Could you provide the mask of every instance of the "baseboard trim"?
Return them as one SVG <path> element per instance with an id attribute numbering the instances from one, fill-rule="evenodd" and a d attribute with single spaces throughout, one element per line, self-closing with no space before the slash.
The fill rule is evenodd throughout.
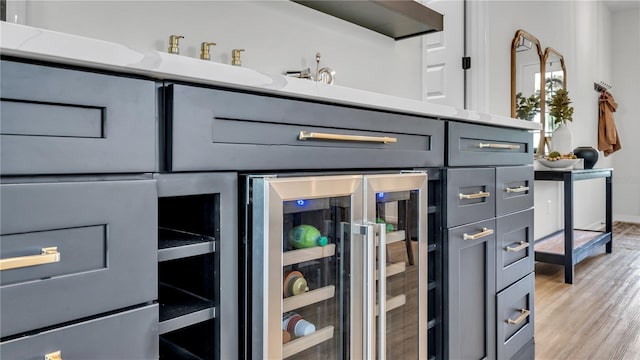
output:
<path id="1" fill-rule="evenodd" d="M 614 215 L 614 221 L 628 222 L 635 223 L 640 223 L 640 216 L 634 215 Z"/>

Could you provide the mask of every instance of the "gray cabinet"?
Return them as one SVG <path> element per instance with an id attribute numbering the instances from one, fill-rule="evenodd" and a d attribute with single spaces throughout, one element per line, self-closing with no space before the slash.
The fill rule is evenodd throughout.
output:
<path id="1" fill-rule="evenodd" d="M 534 271 L 533 228 L 533 209 L 531 209 L 497 218 L 497 235 L 496 258 L 496 275 L 497 291 L 499 291 Z"/>
<path id="2" fill-rule="evenodd" d="M 83 360 L 144 359 L 158 359 L 158 338 L 157 333 L 158 305 L 147 305 L 147 306 L 73 324 L 53 329 L 7 341 L 0 344 L 0 355 L 5 359 L 39 360 L 47 359 L 46 355 L 51 355 L 59 352 L 60 359 Z"/>
<path id="3" fill-rule="evenodd" d="M 156 180 L 146 173 L 158 170 L 158 102 L 155 81 L 66 67 L 3 58 L 1 66 L 0 147 L 0 220 L 0 357 L 10 359 L 41 359 L 48 353 L 51 358 L 78 359 L 158 359 L 158 324 L 158 267 L 157 263 L 158 209 Z"/>
<path id="4" fill-rule="evenodd" d="M 0 126 L 0 170 L 2 175 L 92 173 L 113 173 L 150 172 L 156 169 L 157 147 L 156 136 L 157 120 L 155 83 L 151 81 L 12 61 L 2 60 L 0 68 L 1 87 Z"/>
<path id="5" fill-rule="evenodd" d="M 3 269 L 0 290 L 0 330 L 3 337 L 58 324 L 97 314 L 147 302 L 157 298 L 156 239 L 157 218 L 155 180 L 81 181 L 0 184 L 1 226 L 0 258 L 6 263 L 13 259 L 16 267 Z M 53 249 L 58 257 L 43 255 L 43 249 Z M 29 264 L 26 259 L 38 257 L 34 265 Z"/>
<path id="6" fill-rule="evenodd" d="M 503 215 L 533 207 L 534 201 L 533 193 L 534 189 L 533 168 L 529 165 L 525 166 L 520 166 L 500 167 L 496 168 L 496 212 L 497 216 Z"/>
<path id="7" fill-rule="evenodd" d="M 448 147 L 447 162 L 449 166 L 472 166 L 495 165 L 514 165 L 531 164 L 533 160 L 532 136 L 527 130 L 510 129 L 448 121 Z"/>
<path id="8" fill-rule="evenodd" d="M 454 359 L 495 359 L 495 328 L 491 319 L 495 319 L 495 234 L 496 224 L 495 220 L 491 219 L 449 229 L 447 233 L 448 247 L 448 274 L 449 282 L 448 303 L 449 307 L 448 326 L 449 353 L 447 358 Z"/>
<path id="9" fill-rule="evenodd" d="M 458 168 L 456 169 L 447 169 L 447 219 L 446 223 L 448 227 L 452 227 L 496 216 L 495 215 L 496 201 L 495 168 Z"/>
<path id="10" fill-rule="evenodd" d="M 166 87 L 167 117 L 167 168 L 174 171 L 239 170 L 278 170 L 324 168 L 331 169 L 360 168 L 365 163 L 370 168 L 388 168 L 438 166 L 443 164 L 444 142 L 444 123 L 438 120 L 313 102 L 199 87 L 174 84 Z"/>
<path id="11" fill-rule="evenodd" d="M 515 355 L 530 342 L 534 335 L 534 303 L 533 290 L 535 287 L 535 277 L 533 273 L 529 273 L 528 275 L 515 283 L 497 295 L 497 359 L 511 359 Z"/>
<path id="12" fill-rule="evenodd" d="M 232 359 L 238 358 L 239 308 L 238 287 L 239 249 L 237 233 L 237 173 L 164 173 L 153 175 L 158 183 L 158 263 L 160 356 L 164 358 L 175 358 Z"/>
<path id="13" fill-rule="evenodd" d="M 533 136 L 526 131 L 460 123 L 449 121 L 447 125 L 448 132 L 447 155 L 446 225 L 448 234 L 447 275 L 448 296 L 445 309 L 448 321 L 448 357 L 452 359 L 489 359 L 534 358 L 533 321 L 532 301 L 534 289 L 533 279 L 534 262 L 533 249 L 533 177 L 531 141 Z M 527 319 L 513 314 L 512 306 L 520 306 Z M 510 319 L 516 319 L 518 324 L 525 321 L 526 325 L 516 326 Z"/>

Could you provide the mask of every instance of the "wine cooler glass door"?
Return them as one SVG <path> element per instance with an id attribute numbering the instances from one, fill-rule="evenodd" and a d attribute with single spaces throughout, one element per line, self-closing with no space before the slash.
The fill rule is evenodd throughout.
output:
<path id="1" fill-rule="evenodd" d="M 376 225 L 375 242 L 365 249 L 369 256 L 368 269 L 367 307 L 371 310 L 366 319 L 367 327 L 375 329 L 374 338 L 367 342 L 368 352 L 375 355 L 368 357 L 374 359 L 427 359 L 427 288 L 428 282 L 427 251 L 427 175 L 423 173 L 407 173 L 396 175 L 383 175 L 365 176 L 365 216 L 367 221 Z"/>
<path id="2" fill-rule="evenodd" d="M 354 219 L 362 219 L 362 176 L 341 176 L 295 177 L 282 178 L 270 177 L 253 178 L 252 195 L 252 257 L 252 324 L 247 325 L 253 326 L 252 353 L 254 359 L 345 359 L 362 357 L 362 306 L 356 306 L 363 301 L 352 291 L 351 286 L 363 283 L 362 275 L 351 271 L 352 266 L 362 269 L 364 240 L 356 241 L 352 237 L 360 239 L 365 236 L 352 234 Z M 359 243 L 361 248 L 353 247 L 353 243 Z"/>

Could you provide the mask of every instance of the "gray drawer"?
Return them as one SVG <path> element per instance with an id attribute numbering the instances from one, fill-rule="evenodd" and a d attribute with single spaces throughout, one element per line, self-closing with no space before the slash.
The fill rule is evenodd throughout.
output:
<path id="1" fill-rule="evenodd" d="M 515 213 L 497 218 L 496 277 L 497 290 L 499 291 L 534 271 L 534 243 L 533 234 L 534 214 L 533 209 Z"/>
<path id="2" fill-rule="evenodd" d="M 156 170 L 156 91 L 154 82 L 136 79 L 2 60 L 0 68 L 1 87 L 0 170 L 3 175 L 21 174 L 146 172 Z"/>
<path id="3" fill-rule="evenodd" d="M 475 125 L 448 121 L 448 166 L 511 165 L 531 164 L 533 160 L 533 135 L 525 130 L 500 128 L 480 125 Z"/>
<path id="4" fill-rule="evenodd" d="M 0 343 L 0 353 L 3 359 L 42 360 L 46 354 L 60 351 L 61 359 L 94 360 L 101 359 L 105 360 L 124 359 L 158 359 L 158 305 L 150 305 L 145 307 L 119 313 L 79 323 Z"/>
<path id="5" fill-rule="evenodd" d="M 43 264 L 28 266 L 22 263 L 19 267 L 2 270 L 0 278 L 0 333 L 2 337 L 57 324 L 157 299 L 157 196 L 155 180 L 109 181 L 13 184 L 0 184 L 1 226 L 0 257 L 4 260 L 35 256 Z M 57 247 L 59 262 L 52 256 L 38 256 L 44 248 Z"/>
<path id="6" fill-rule="evenodd" d="M 535 277 L 533 272 L 497 295 L 497 359 L 510 359 L 534 337 L 534 299 Z"/>
<path id="7" fill-rule="evenodd" d="M 168 125 L 167 130 L 169 147 L 167 156 L 168 168 L 175 171 L 226 170 L 361 168 L 363 163 L 372 168 L 391 167 L 419 167 L 443 165 L 444 143 L 444 122 L 415 116 L 401 115 L 290 99 L 173 84 L 166 88 Z M 300 140 L 300 131 L 345 136 L 364 136 L 380 138 L 396 138 L 397 142 L 387 144 L 369 141 L 311 139 Z"/>
<path id="8" fill-rule="evenodd" d="M 514 167 L 500 167 L 496 168 L 496 215 L 499 216 L 533 207 L 534 201 L 533 195 L 534 185 L 534 171 L 532 166 L 516 166 Z"/>
<path id="9" fill-rule="evenodd" d="M 484 219 L 495 217 L 495 168 L 473 168 L 471 169 L 447 169 L 447 227 L 452 227 L 477 221 Z"/>

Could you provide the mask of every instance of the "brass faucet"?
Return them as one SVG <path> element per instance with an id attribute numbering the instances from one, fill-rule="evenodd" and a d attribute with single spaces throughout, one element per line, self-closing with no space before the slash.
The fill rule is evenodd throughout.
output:
<path id="1" fill-rule="evenodd" d="M 246 51 L 243 49 L 233 49 L 232 52 L 232 60 L 231 65 L 237 66 L 241 66 L 241 60 L 240 56 L 242 51 Z"/>
<path id="2" fill-rule="evenodd" d="M 168 53 L 173 54 L 179 54 L 179 39 L 184 38 L 183 36 L 177 35 L 171 35 L 169 38 L 169 44 Z"/>
<path id="3" fill-rule="evenodd" d="M 205 60 L 210 60 L 210 47 L 216 45 L 216 43 L 210 42 L 202 42 L 201 45 L 201 50 L 200 59 Z"/>

